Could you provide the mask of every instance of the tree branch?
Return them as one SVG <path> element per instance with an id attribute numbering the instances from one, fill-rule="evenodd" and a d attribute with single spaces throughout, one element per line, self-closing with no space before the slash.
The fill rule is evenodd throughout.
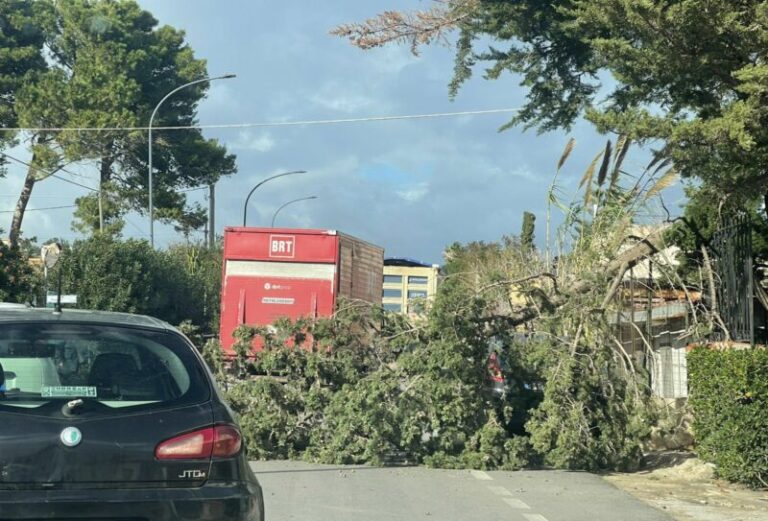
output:
<path id="1" fill-rule="evenodd" d="M 412 53 L 418 56 L 418 46 L 427 45 L 435 41 L 444 39 L 446 33 L 457 28 L 465 20 L 473 14 L 480 4 L 480 0 L 432 0 L 436 5 L 424 11 L 406 12 L 386 11 L 361 23 L 342 24 L 332 30 L 331 35 L 348 38 L 353 45 L 365 50 L 395 42 L 409 44 Z"/>

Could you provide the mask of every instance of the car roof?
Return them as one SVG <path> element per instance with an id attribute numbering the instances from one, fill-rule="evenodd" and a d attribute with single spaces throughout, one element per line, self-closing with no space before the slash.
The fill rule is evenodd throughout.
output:
<path id="1" fill-rule="evenodd" d="M 48 308 L 38 308 L 0 303 L 0 323 L 23 322 L 81 323 L 136 327 L 175 332 L 176 328 L 161 320 L 144 315 L 116 312 L 64 308 L 60 313 Z"/>

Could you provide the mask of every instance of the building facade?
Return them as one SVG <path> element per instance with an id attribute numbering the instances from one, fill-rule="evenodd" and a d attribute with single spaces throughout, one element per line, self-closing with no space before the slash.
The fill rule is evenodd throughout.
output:
<path id="1" fill-rule="evenodd" d="M 439 266 L 421 263 L 410 259 L 392 258 L 384 260 L 384 271 L 382 295 L 383 308 L 388 311 L 409 314 L 419 314 L 423 312 L 428 304 L 434 297 L 437 291 L 439 272 Z"/>

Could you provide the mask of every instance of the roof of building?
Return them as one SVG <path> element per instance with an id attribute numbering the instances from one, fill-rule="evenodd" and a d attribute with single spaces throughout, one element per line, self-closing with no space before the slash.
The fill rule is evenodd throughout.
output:
<path id="1" fill-rule="evenodd" d="M 72 323 L 84 323 L 136 327 L 170 331 L 176 330 L 170 324 L 158 319 L 143 315 L 125 313 L 64 308 L 61 312 L 56 312 L 51 308 L 35 308 L 17 304 L 0 303 L 0 323 L 7 322 L 49 322 Z"/>
<path id="2" fill-rule="evenodd" d="M 429 268 L 434 267 L 434 265 L 421 262 L 415 259 L 395 257 L 385 258 L 384 263 L 385 266 L 415 267 L 422 267 Z"/>

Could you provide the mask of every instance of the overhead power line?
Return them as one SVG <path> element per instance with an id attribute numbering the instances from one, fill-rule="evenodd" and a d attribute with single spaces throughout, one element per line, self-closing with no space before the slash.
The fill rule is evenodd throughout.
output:
<path id="1" fill-rule="evenodd" d="M 32 168 L 41 173 L 46 174 L 46 177 L 53 177 L 62 181 L 87 189 L 93 192 L 97 192 L 100 191 L 91 187 L 63 177 L 59 176 L 53 172 L 49 172 L 34 166 L 32 164 L 9 155 L 6 153 L 0 153 L 0 155 L 25 166 Z M 76 175 L 61 167 L 56 169 L 71 175 Z"/>
<path id="2" fill-rule="evenodd" d="M 55 206 L 39 208 L 26 208 L 24 212 L 37 211 L 54 210 L 58 209 L 73 208 L 78 205 L 64 205 L 62 206 Z M 17 210 L 7 210 L 5 211 L 0 211 L 0 213 L 13 213 Z"/>
<path id="3" fill-rule="evenodd" d="M 98 193 L 99 190 L 72 180 L 62 177 L 54 173 L 38 168 L 27 162 L 4 153 L 0 153 L 0 157 L 5 157 L 15 162 L 33 169 L 41 173 L 46 175 L 46 177 L 53 177 L 60 180 L 86 189 Z M 201 190 L 208 189 L 208 185 L 198 187 L 194 187 L 174 191 L 178 193 L 183 193 Z M 72 172 L 63 168 L 56 169 L 71 175 L 77 175 Z"/>
<path id="4" fill-rule="evenodd" d="M 388 116 L 375 116 L 356 118 L 275 122 L 242 123 L 228 124 L 195 125 L 173 126 L 153 126 L 151 130 L 155 130 L 224 129 L 299 126 L 336 124 L 366 122 L 404 120 L 425 119 L 477 115 L 484 115 L 519 112 L 521 108 L 504 108 L 498 109 L 452 112 L 419 114 Z M 132 127 L 12 127 L 0 128 L 0 131 L 11 132 L 60 132 L 64 131 L 83 132 L 149 131 L 149 126 L 134 126 Z"/>

